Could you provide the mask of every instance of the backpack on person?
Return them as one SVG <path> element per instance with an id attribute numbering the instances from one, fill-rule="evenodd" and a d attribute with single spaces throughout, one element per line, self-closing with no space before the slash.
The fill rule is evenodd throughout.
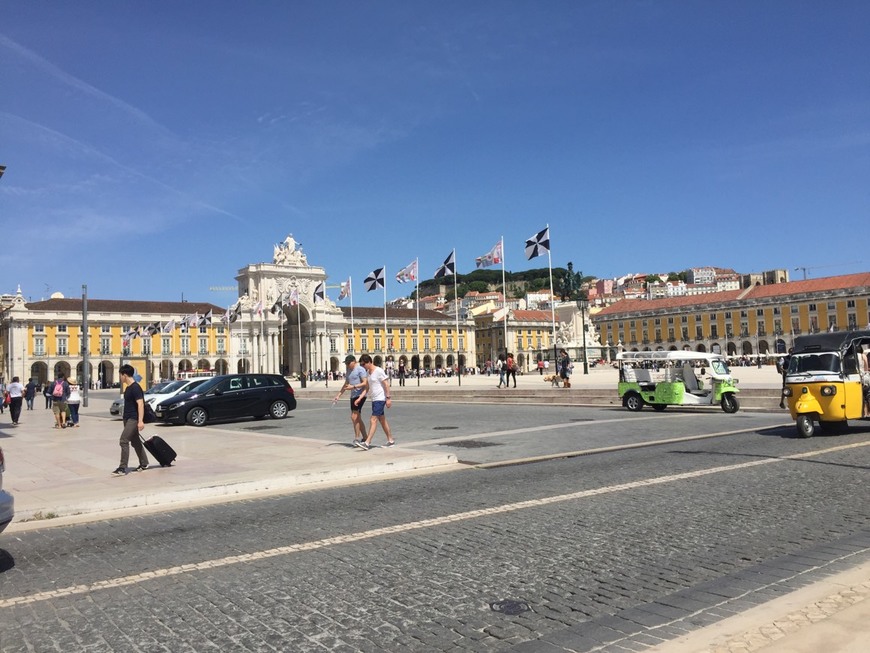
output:
<path id="1" fill-rule="evenodd" d="M 63 381 L 56 381 L 55 385 L 52 392 L 52 396 L 56 398 L 63 397 L 64 393 Z"/>

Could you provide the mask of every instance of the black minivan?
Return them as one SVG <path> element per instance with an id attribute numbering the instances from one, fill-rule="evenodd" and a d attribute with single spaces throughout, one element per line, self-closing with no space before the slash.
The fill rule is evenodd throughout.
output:
<path id="1" fill-rule="evenodd" d="M 179 394 L 160 402 L 154 409 L 157 417 L 167 423 L 185 423 L 195 426 L 202 426 L 211 421 L 250 417 L 260 418 L 270 416 L 277 419 L 286 417 L 288 413 L 296 408 L 296 400 L 293 390 L 283 376 L 272 374 L 230 374 L 216 376 L 196 387 L 193 391 Z"/>

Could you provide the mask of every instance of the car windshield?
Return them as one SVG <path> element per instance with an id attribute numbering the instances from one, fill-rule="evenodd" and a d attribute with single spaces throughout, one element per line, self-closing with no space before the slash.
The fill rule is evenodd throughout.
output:
<path id="1" fill-rule="evenodd" d="M 188 383 L 188 381 L 184 380 L 177 380 L 168 383 L 158 392 L 161 394 L 165 394 L 170 393 L 176 391 Z"/>
<path id="2" fill-rule="evenodd" d="M 188 384 L 183 391 L 188 392 L 192 391 L 200 386 L 204 383 L 210 379 L 202 379 L 194 381 L 188 382 Z"/>
<path id="3" fill-rule="evenodd" d="M 164 392 L 164 388 L 171 382 L 162 382 L 156 384 L 147 390 L 146 389 L 145 394 L 152 394 Z"/>
<path id="4" fill-rule="evenodd" d="M 789 374 L 811 373 L 838 373 L 841 371 L 839 355 L 833 353 L 823 353 L 817 354 L 793 355 L 790 360 L 788 371 Z"/>
<path id="5" fill-rule="evenodd" d="M 730 372 L 729 368 L 725 361 L 721 359 L 713 359 L 709 362 L 714 373 L 720 375 L 728 375 Z"/>

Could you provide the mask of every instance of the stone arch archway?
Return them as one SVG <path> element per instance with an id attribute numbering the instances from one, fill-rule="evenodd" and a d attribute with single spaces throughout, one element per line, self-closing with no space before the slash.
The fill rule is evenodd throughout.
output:
<path id="1" fill-rule="evenodd" d="M 41 385 L 43 385 L 48 382 L 48 365 L 44 362 L 40 361 L 35 363 L 31 366 L 31 378 L 35 379 L 35 381 Z"/>

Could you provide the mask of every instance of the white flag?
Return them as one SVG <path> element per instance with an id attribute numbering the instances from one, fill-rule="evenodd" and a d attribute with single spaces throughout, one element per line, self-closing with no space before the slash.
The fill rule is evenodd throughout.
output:
<path id="1" fill-rule="evenodd" d="M 364 285 L 367 291 L 375 290 L 378 288 L 385 288 L 385 282 L 384 275 L 385 269 L 382 267 L 371 272 L 364 280 Z"/>
<path id="2" fill-rule="evenodd" d="M 548 227 L 533 236 L 525 242 L 525 253 L 528 261 L 550 251 L 550 244 L 549 227 Z"/>

